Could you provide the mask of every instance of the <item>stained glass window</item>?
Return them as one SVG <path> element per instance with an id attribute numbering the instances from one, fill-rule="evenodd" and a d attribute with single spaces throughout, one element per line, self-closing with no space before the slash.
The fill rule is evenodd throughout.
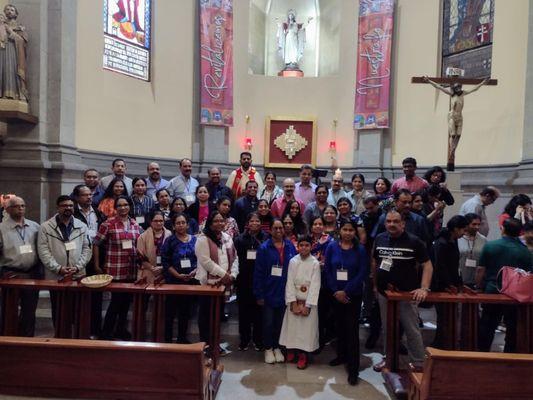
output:
<path id="1" fill-rule="evenodd" d="M 151 0 L 104 0 L 103 14 L 104 30 L 104 47 L 103 64 L 104 68 L 144 80 L 149 81 L 150 77 L 150 55 L 151 33 Z"/>
<path id="2" fill-rule="evenodd" d="M 491 75 L 492 48 L 494 23 L 494 0 L 443 0 L 442 64 L 442 76 L 446 76 L 447 67 L 459 68 L 465 71 L 464 78 L 483 78 Z"/>

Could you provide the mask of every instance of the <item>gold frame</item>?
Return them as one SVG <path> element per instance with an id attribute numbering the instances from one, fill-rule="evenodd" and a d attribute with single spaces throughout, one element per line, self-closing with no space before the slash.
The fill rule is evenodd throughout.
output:
<path id="1" fill-rule="evenodd" d="M 270 146 L 271 134 L 270 129 L 271 121 L 289 121 L 312 122 L 313 126 L 312 131 L 312 139 L 311 160 L 310 164 L 314 169 L 316 166 L 316 157 L 317 135 L 317 118 L 315 117 L 274 116 L 268 116 L 266 119 L 266 124 L 265 131 L 266 129 L 265 157 L 265 161 L 264 163 L 265 167 L 276 168 L 286 168 L 299 169 L 302 164 L 278 163 L 269 163 L 270 153 Z"/>

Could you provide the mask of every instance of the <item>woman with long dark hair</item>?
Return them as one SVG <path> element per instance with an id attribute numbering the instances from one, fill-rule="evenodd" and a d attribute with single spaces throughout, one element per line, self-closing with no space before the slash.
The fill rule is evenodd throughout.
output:
<path id="1" fill-rule="evenodd" d="M 199 229 L 197 221 L 189 216 L 187 212 L 188 208 L 186 201 L 183 197 L 175 197 L 170 204 L 170 211 L 169 215 L 168 220 L 165 221 L 165 226 L 168 230 L 172 231 L 174 230 L 173 221 L 175 215 L 180 214 L 187 214 L 188 218 L 188 234 L 195 235 L 199 232 Z"/>
<path id="2" fill-rule="evenodd" d="M 273 219 L 273 217 L 270 211 L 270 206 L 269 202 L 265 199 L 260 199 L 258 203 L 258 210 L 257 210 L 261 223 L 261 228 L 265 233 L 270 234 L 270 226 Z"/>
<path id="3" fill-rule="evenodd" d="M 239 350 L 243 351 L 247 350 L 251 340 L 257 352 L 263 349 L 262 328 L 262 311 L 253 294 L 253 278 L 258 249 L 263 242 L 268 239 L 268 235 L 261 229 L 261 222 L 258 212 L 248 214 L 245 231 L 236 238 L 234 242 L 239 260 L 239 274 L 236 280 L 236 285 L 237 299 L 239 311 L 239 331 L 240 339 Z"/>
<path id="4" fill-rule="evenodd" d="M 166 283 L 173 284 L 193 284 L 197 266 L 197 258 L 195 253 L 196 237 L 188 233 L 188 223 L 189 219 L 187 215 L 182 213 L 175 213 L 172 218 L 173 227 L 174 234 L 166 240 L 161 251 L 163 269 Z M 165 328 L 165 341 L 171 343 L 173 336 L 173 328 L 174 320 L 177 314 L 178 320 L 178 326 L 177 343 L 181 343 L 185 344 L 189 343 L 187 336 L 188 326 L 192 301 L 191 296 L 181 295 L 167 296 L 166 303 Z"/>
<path id="5" fill-rule="evenodd" d="M 197 259 L 196 279 L 203 285 L 212 285 L 223 286 L 229 291 L 238 274 L 239 270 L 238 258 L 232 239 L 228 234 L 224 233 L 225 223 L 225 217 L 218 211 L 212 211 L 205 222 L 205 226 L 196 243 L 195 251 Z M 209 321 L 211 298 L 204 296 L 199 301 L 198 323 L 201 341 L 209 342 L 210 333 L 212 328 Z"/>
<path id="6" fill-rule="evenodd" d="M 204 185 L 199 185 L 196 189 L 195 194 L 196 198 L 195 202 L 188 207 L 187 212 L 190 217 L 195 219 L 198 223 L 201 229 L 203 228 L 206 221 L 211 211 L 211 205 L 209 201 L 209 193 L 207 187 Z"/>
<path id="7" fill-rule="evenodd" d="M 215 203 L 217 210 L 224 216 L 225 220 L 225 225 L 224 232 L 227 233 L 233 240 L 239 233 L 239 229 L 236 220 L 230 215 L 232 204 L 231 198 L 225 196 L 221 196 Z"/>
<path id="8" fill-rule="evenodd" d="M 133 192 L 131 198 L 133 204 L 133 208 L 132 213 L 137 222 L 143 229 L 147 229 L 149 225 L 147 218 L 154 205 L 153 199 L 149 196 L 147 196 L 147 188 L 146 179 L 139 177 L 135 177 L 132 182 Z"/>
<path id="9" fill-rule="evenodd" d="M 340 220 L 339 240 L 333 241 L 326 250 L 325 259 L 326 281 L 328 288 L 333 296 L 333 309 L 337 335 L 337 357 L 328 363 L 332 366 L 346 363 L 348 371 L 348 382 L 352 385 L 358 384 L 358 377 L 360 360 L 359 341 L 359 320 L 364 282 L 368 271 L 368 256 L 364 247 L 360 245 L 356 237 L 357 225 L 353 220 Z"/>
<path id="10" fill-rule="evenodd" d="M 533 214 L 532 203 L 530 197 L 524 194 L 517 194 L 511 198 L 505 207 L 504 212 L 500 216 L 498 221 L 501 228 L 505 221 L 510 218 L 516 218 L 524 224 L 532 220 L 533 220 Z"/>
<path id="11" fill-rule="evenodd" d="M 293 222 L 293 226 L 294 232 L 296 236 L 301 235 L 306 235 L 308 231 L 307 224 L 304 222 L 300 205 L 297 200 L 292 200 L 287 202 L 284 211 L 282 215 L 282 222 L 287 215 L 289 215 Z"/>
<path id="12" fill-rule="evenodd" d="M 115 202 L 119 196 L 123 196 L 128 197 L 128 193 L 127 188 L 123 181 L 118 178 L 114 178 L 107 187 L 105 191 L 102 199 L 98 206 L 98 210 L 102 212 L 107 218 L 111 218 L 116 215 Z"/>
<path id="13" fill-rule="evenodd" d="M 315 200 L 307 205 L 304 212 L 304 220 L 308 226 L 311 226 L 311 220 L 317 217 L 322 216 L 324 210 L 328 204 L 327 200 L 328 196 L 328 187 L 324 184 L 318 184 L 315 190 Z"/>

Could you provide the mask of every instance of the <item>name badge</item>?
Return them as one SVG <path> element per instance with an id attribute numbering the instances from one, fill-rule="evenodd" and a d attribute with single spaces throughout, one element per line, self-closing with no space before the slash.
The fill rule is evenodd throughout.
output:
<path id="1" fill-rule="evenodd" d="M 380 269 L 389 272 L 393 264 L 393 260 L 390 258 L 383 258 L 380 265 Z"/>
<path id="2" fill-rule="evenodd" d="M 144 224 L 145 222 L 145 217 L 143 216 L 139 216 L 135 218 L 138 225 L 139 224 Z"/>
<path id="3" fill-rule="evenodd" d="M 247 253 L 247 260 L 256 260 L 256 252 L 257 254 L 256 250 L 248 250 Z"/>
<path id="4" fill-rule="evenodd" d="M 348 279 L 348 271 L 344 270 L 337 270 L 337 280 L 340 281 L 347 281 Z"/>
<path id="5" fill-rule="evenodd" d="M 271 271 L 271 276 L 282 277 L 282 268 L 280 266 L 276 265 L 273 265 Z"/>
<path id="6" fill-rule="evenodd" d="M 69 251 L 76 250 L 77 247 L 76 242 L 70 241 L 72 242 L 66 242 L 65 245 L 66 250 Z"/>
<path id="7" fill-rule="evenodd" d="M 195 195 L 193 194 L 187 194 L 185 197 L 186 202 L 190 204 L 190 203 L 194 203 L 196 199 L 195 200 Z"/>
<path id="8" fill-rule="evenodd" d="M 133 248 L 133 244 L 132 240 L 124 240 L 120 243 L 122 244 L 122 249 L 131 249 Z"/>
<path id="9" fill-rule="evenodd" d="M 465 266 L 471 268 L 475 268 L 477 267 L 477 263 L 475 259 L 471 259 L 467 258 L 465 264 Z"/>
<path id="10" fill-rule="evenodd" d="M 161 256 L 157 256 L 156 259 L 156 265 L 159 265 L 157 266 L 161 265 Z"/>
<path id="11" fill-rule="evenodd" d="M 21 255 L 26 254 L 28 254 L 33 253 L 32 246 L 28 244 L 23 245 L 19 246 L 19 252 Z"/>
<path id="12" fill-rule="evenodd" d="M 181 269 L 191 269 L 192 266 L 191 263 L 190 259 L 184 259 L 180 260 L 180 265 Z"/>

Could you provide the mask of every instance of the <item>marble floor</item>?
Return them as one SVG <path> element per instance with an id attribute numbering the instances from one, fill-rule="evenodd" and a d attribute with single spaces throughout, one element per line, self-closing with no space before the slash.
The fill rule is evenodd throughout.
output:
<path id="1" fill-rule="evenodd" d="M 367 335 L 367 328 L 362 325 L 360 330 L 361 344 L 361 358 L 360 381 L 357 386 L 350 386 L 347 382 L 347 374 L 343 366 L 333 367 L 328 366 L 328 362 L 334 357 L 334 349 L 328 345 L 321 354 L 313 357 L 312 362 L 306 370 L 298 370 L 294 364 L 284 364 L 268 365 L 263 362 L 263 354 L 250 349 L 244 352 L 238 351 L 238 325 L 235 306 L 229 304 L 230 320 L 222 324 L 222 338 L 227 341 L 222 346 L 229 348 L 229 354 L 221 359 L 224 369 L 221 386 L 217 399 L 231 400 L 250 399 L 354 399 L 379 400 L 391 398 L 384 387 L 381 374 L 372 371 L 372 365 L 381 360 L 380 347 L 372 350 L 366 350 L 363 345 Z M 40 300 L 37 315 L 37 336 L 51 336 L 52 329 L 48 299 L 44 296 Z M 421 316 L 425 322 L 423 332 L 425 342 L 430 343 L 434 333 L 434 310 L 421 309 Z M 503 335 L 498 332 L 492 351 L 502 351 Z M 0 400 L 21 400 L 30 398 L 0 395 Z M 191 340 L 197 335 L 196 323 L 193 323 L 190 330 Z"/>

